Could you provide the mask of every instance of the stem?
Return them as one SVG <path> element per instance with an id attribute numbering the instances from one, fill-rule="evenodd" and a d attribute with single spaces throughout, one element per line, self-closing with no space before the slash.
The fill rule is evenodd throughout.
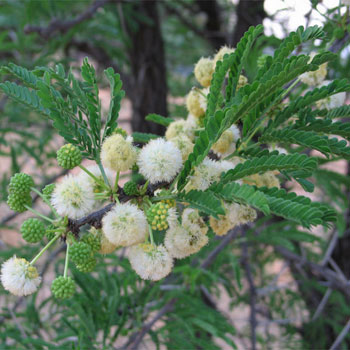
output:
<path id="1" fill-rule="evenodd" d="M 99 161 L 97 161 L 97 164 L 99 167 L 105 183 L 108 187 L 108 188 L 112 187 L 110 185 L 104 169 L 102 163 Z"/>
<path id="2" fill-rule="evenodd" d="M 50 221 L 48 222 L 52 223 L 55 221 L 51 219 L 44 215 L 32 208 L 27 205 L 24 205 L 25 208 L 38 216 L 44 219 L 45 220 Z"/>
<path id="3" fill-rule="evenodd" d="M 151 242 L 152 245 L 155 245 L 153 235 L 152 229 L 150 225 L 149 226 L 149 235 Z"/>
<path id="4" fill-rule="evenodd" d="M 34 257 L 30 263 L 32 265 L 36 262 L 49 247 L 60 237 L 60 235 L 56 235 L 55 237 L 51 239 L 43 249 Z"/>
<path id="5" fill-rule="evenodd" d="M 116 175 L 114 187 L 114 191 L 117 192 L 118 189 L 118 185 L 120 173 L 119 170 Z"/>
<path id="6" fill-rule="evenodd" d="M 54 214 L 57 218 L 61 218 L 60 217 L 53 206 L 51 204 L 49 200 L 39 191 L 36 188 L 32 187 L 31 186 L 31 190 L 40 196 L 43 200 L 50 208 Z"/>
<path id="7" fill-rule="evenodd" d="M 67 240 L 66 245 L 67 246 L 66 251 L 65 263 L 64 272 L 64 278 L 68 277 L 67 276 L 68 269 L 69 259 L 69 251 L 70 245 L 68 241 Z"/>
<path id="8" fill-rule="evenodd" d="M 165 200 L 174 199 L 176 198 L 176 197 L 175 193 L 174 195 L 162 196 L 158 197 L 154 197 L 150 200 L 154 202 Z"/>
<path id="9" fill-rule="evenodd" d="M 82 165 L 79 165 L 80 168 L 85 172 L 92 178 L 94 179 L 94 181 L 100 185 L 105 189 L 109 189 L 110 188 L 105 186 L 107 185 L 102 181 L 99 179 L 86 168 Z M 102 174 L 102 169 L 101 172 Z"/>

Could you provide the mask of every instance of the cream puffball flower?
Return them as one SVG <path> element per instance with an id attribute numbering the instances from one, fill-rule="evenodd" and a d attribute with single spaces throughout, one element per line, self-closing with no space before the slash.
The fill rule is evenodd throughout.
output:
<path id="1" fill-rule="evenodd" d="M 215 66 L 218 61 L 222 61 L 224 57 L 226 54 L 230 54 L 234 52 L 236 50 L 233 48 L 231 48 L 227 46 L 222 46 L 219 51 L 218 51 L 214 57 L 214 64 Z"/>
<path id="2" fill-rule="evenodd" d="M 218 166 L 219 162 L 210 159 L 206 157 L 201 164 L 196 167 L 193 175 L 189 179 L 188 183 L 185 187 L 185 191 L 187 192 L 193 189 L 198 190 L 202 190 L 202 191 L 206 190 L 209 186 L 220 179 L 221 170 Z"/>
<path id="3" fill-rule="evenodd" d="M 128 257 L 132 267 L 139 276 L 143 279 L 148 280 L 157 281 L 163 278 L 168 275 L 171 271 L 173 266 L 173 260 L 169 253 L 163 245 L 156 246 L 151 244 L 141 244 L 133 246 L 129 249 Z"/>
<path id="4" fill-rule="evenodd" d="M 194 69 L 194 73 L 195 77 L 200 84 L 204 87 L 209 87 L 210 85 L 215 66 L 214 65 L 214 61 L 211 59 L 202 57 L 196 64 Z"/>
<path id="5" fill-rule="evenodd" d="M 159 138 L 150 141 L 148 144 L 143 147 L 139 154 L 137 164 L 138 164 L 140 173 L 152 184 L 164 181 L 169 182 L 175 177 L 182 167 L 182 156 L 180 151 L 172 142 Z"/>
<path id="6" fill-rule="evenodd" d="M 183 119 L 179 119 L 169 124 L 166 131 L 165 136 L 167 140 L 170 140 L 176 137 L 183 136 L 185 136 L 192 140 L 194 139 L 194 130 L 196 126 L 193 122 Z"/>
<path id="7" fill-rule="evenodd" d="M 327 97 L 318 101 L 316 101 L 316 104 L 317 108 L 322 109 L 331 109 L 343 106 L 345 102 L 346 96 L 346 92 L 341 92 Z M 319 87 L 325 86 L 329 85 L 332 81 L 326 80 L 321 83 Z"/>
<path id="8" fill-rule="evenodd" d="M 208 237 L 199 231 L 190 231 L 182 226 L 178 225 L 175 227 L 171 228 L 167 231 L 165 236 L 164 243 L 169 252 L 174 258 L 181 259 L 186 257 L 197 252 L 204 246 L 208 243 Z"/>
<path id="9" fill-rule="evenodd" d="M 183 135 L 182 136 L 178 136 L 171 139 L 171 141 L 180 151 L 182 156 L 182 160 L 184 161 L 187 160 L 188 157 L 190 153 L 192 153 L 194 146 L 194 144 L 187 136 Z"/>
<path id="10" fill-rule="evenodd" d="M 219 215 L 219 219 L 211 217 L 209 221 L 211 227 L 215 233 L 217 235 L 221 236 L 227 234 L 228 231 L 239 225 L 254 221 L 257 217 L 256 211 L 252 208 L 248 206 L 235 203 L 226 203 L 225 201 L 224 206 L 226 214 L 224 215 Z"/>
<path id="11" fill-rule="evenodd" d="M 322 64 L 321 64 L 317 70 L 315 71 L 311 71 L 303 73 L 300 77 L 301 81 L 309 86 L 316 86 L 322 83 L 322 82 L 325 78 L 327 74 L 327 62 Z M 311 60 L 317 55 L 315 54 L 317 53 L 313 52 L 310 54 L 310 58 L 309 62 L 313 61 Z"/>
<path id="12" fill-rule="evenodd" d="M 191 208 L 185 208 L 182 214 L 182 226 L 190 232 L 193 233 L 199 233 L 199 232 L 204 235 L 208 232 L 208 228 L 203 219 L 199 214 L 199 211 Z"/>
<path id="13" fill-rule="evenodd" d="M 104 216 L 102 220 L 102 228 L 105 236 L 111 243 L 117 246 L 124 246 L 124 247 L 140 243 L 144 241 L 148 232 L 148 226 L 145 214 L 135 205 L 127 203 L 125 204 L 116 204 L 113 209 Z"/>
<path id="14" fill-rule="evenodd" d="M 92 210 L 95 203 L 94 196 L 93 188 L 88 181 L 84 181 L 78 176 L 74 177 L 70 175 L 63 177 L 62 182 L 56 185 L 53 193 L 51 198 L 51 202 L 53 206 L 56 210 L 59 215 L 63 216 L 67 216 L 71 219 L 78 219 L 89 213 Z"/>
<path id="15" fill-rule="evenodd" d="M 190 114 L 197 118 L 201 118 L 205 115 L 206 107 L 206 97 L 208 93 L 209 92 L 205 89 L 200 90 L 196 89 L 192 89 L 189 93 L 186 98 L 186 105 L 188 110 Z"/>
<path id="16" fill-rule="evenodd" d="M 85 172 L 81 171 L 78 176 L 81 180 L 83 182 L 88 182 L 93 189 L 94 193 L 99 193 L 104 191 L 104 189 L 89 175 Z M 92 165 L 94 166 L 88 166 L 86 169 L 90 172 L 98 179 L 104 182 L 104 179 L 101 173 L 101 172 L 100 168 L 96 165 Z M 113 188 L 115 179 L 115 174 L 108 168 L 104 168 L 105 172 L 106 175 L 110 186 Z"/>
<path id="17" fill-rule="evenodd" d="M 89 231 L 91 233 L 99 238 L 101 246 L 99 251 L 97 251 L 101 254 L 107 254 L 111 253 L 116 250 L 117 246 L 109 241 L 105 235 L 102 229 L 96 229 L 95 227 L 91 227 Z"/>
<path id="18" fill-rule="evenodd" d="M 14 256 L 2 264 L 1 273 L 1 282 L 5 290 L 6 290 L 17 296 L 26 296 L 35 292 L 41 282 L 41 278 L 38 273 L 37 269 L 33 266 L 26 260 L 22 258 L 18 258 Z"/>
<path id="19" fill-rule="evenodd" d="M 118 134 L 114 134 L 106 139 L 102 145 L 101 156 L 102 163 L 107 167 L 117 172 L 127 171 L 134 165 L 136 161 L 137 153 L 135 149 L 132 144 L 132 138 L 127 136 L 126 140 L 122 135 Z"/>
<path id="20" fill-rule="evenodd" d="M 241 137 L 240 132 L 237 126 L 236 125 L 232 125 L 231 127 L 224 131 L 217 142 L 212 146 L 212 150 L 217 154 L 224 157 L 234 152 L 236 147 L 235 148 L 235 144 L 240 137 Z"/>
<path id="21" fill-rule="evenodd" d="M 262 187 L 267 186 L 265 187 L 271 188 L 275 187 L 280 188 L 280 183 L 274 172 L 275 171 L 269 171 L 262 174 L 254 174 L 243 178 L 243 182 L 244 184 L 253 185 L 258 187 Z"/>

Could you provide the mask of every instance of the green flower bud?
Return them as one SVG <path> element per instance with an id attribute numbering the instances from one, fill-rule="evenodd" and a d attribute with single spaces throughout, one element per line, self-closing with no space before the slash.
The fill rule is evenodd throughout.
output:
<path id="1" fill-rule="evenodd" d="M 57 151 L 57 161 L 59 165 L 60 166 L 66 169 L 72 169 L 80 164 L 82 160 L 82 156 L 81 152 L 78 148 L 71 144 L 67 144 L 63 146 Z"/>
<path id="2" fill-rule="evenodd" d="M 82 237 L 81 241 L 89 245 L 93 253 L 98 252 L 101 248 L 101 242 L 99 237 L 94 235 L 91 233 L 87 233 Z"/>
<path id="3" fill-rule="evenodd" d="M 13 211 L 20 212 L 20 213 L 26 211 L 27 209 L 25 205 L 30 207 L 32 203 L 32 199 L 29 193 L 25 193 L 19 194 L 15 193 L 11 193 L 8 197 L 7 203 L 8 205 Z"/>
<path id="4" fill-rule="evenodd" d="M 68 299 L 72 297 L 74 295 L 75 291 L 75 284 L 74 280 L 70 277 L 59 276 L 52 282 L 51 289 L 52 293 L 56 298 L 61 299 Z"/>
<path id="5" fill-rule="evenodd" d="M 53 225 L 51 224 L 47 226 L 45 232 L 45 236 L 47 237 L 48 241 L 51 241 L 55 236 L 55 231 L 52 231 L 56 229 L 57 228 Z"/>
<path id="6" fill-rule="evenodd" d="M 77 269 L 81 272 L 88 273 L 93 271 L 95 267 L 97 262 L 95 258 L 94 257 L 90 257 L 89 259 L 82 264 L 78 264 L 76 265 Z"/>
<path id="7" fill-rule="evenodd" d="M 82 242 L 77 242 L 72 245 L 70 249 L 70 256 L 72 261 L 77 265 L 82 265 L 90 259 L 92 255 L 92 250 L 90 246 L 86 243 Z"/>
<path id="8" fill-rule="evenodd" d="M 169 225 L 167 219 L 168 215 L 169 205 L 165 203 L 160 202 L 156 204 L 154 204 L 148 209 L 147 214 L 146 213 L 148 222 L 151 226 L 152 230 L 159 230 L 159 231 L 167 229 Z"/>
<path id="9" fill-rule="evenodd" d="M 17 173 L 13 176 L 12 176 L 10 181 L 9 188 L 9 193 L 12 194 L 29 194 L 31 190 L 31 186 L 32 188 L 34 186 L 34 182 L 31 176 L 24 173 Z"/>
<path id="10" fill-rule="evenodd" d="M 50 185 L 46 185 L 42 190 L 43 195 L 49 200 L 51 199 L 51 196 L 55 188 L 55 184 L 48 184 Z"/>
<path id="11" fill-rule="evenodd" d="M 43 222 L 35 218 L 30 218 L 26 220 L 25 220 L 22 225 L 20 229 L 20 231 L 24 240 L 30 243 L 36 243 L 40 241 L 43 237 L 45 234 L 45 226 Z"/>
<path id="12" fill-rule="evenodd" d="M 126 182 L 123 188 L 125 194 L 131 196 L 138 195 L 139 193 L 137 184 L 133 181 L 129 181 L 127 182 Z"/>

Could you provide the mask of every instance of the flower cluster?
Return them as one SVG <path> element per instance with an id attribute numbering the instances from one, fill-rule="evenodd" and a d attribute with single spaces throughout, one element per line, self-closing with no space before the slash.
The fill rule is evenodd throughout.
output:
<path id="1" fill-rule="evenodd" d="M 34 183 L 30 176 L 18 173 L 10 181 L 8 203 L 12 209 L 19 211 L 30 210 L 48 222 L 47 226 L 40 220 L 33 218 L 26 220 L 21 227 L 22 236 L 28 243 L 37 243 L 45 237 L 48 243 L 31 262 L 15 257 L 2 264 L 1 280 L 5 288 L 16 295 L 27 295 L 36 291 L 41 281 L 34 264 L 46 249 L 60 238 L 66 242 L 67 249 L 63 276 L 58 276 L 52 283 L 51 289 L 54 296 L 59 299 L 70 298 L 75 292 L 75 282 L 68 274 L 69 260 L 83 273 L 94 271 L 100 254 L 110 254 L 122 247 L 127 248 L 127 256 L 133 269 L 141 278 L 156 281 L 163 278 L 171 272 L 176 259 L 182 259 L 200 251 L 214 235 L 222 236 L 235 227 L 256 220 L 257 214 L 254 209 L 245 204 L 222 200 L 223 215 L 212 217 L 202 207 L 180 198 L 197 191 L 206 191 L 221 180 L 224 173 L 231 171 L 243 160 L 239 151 L 243 140 L 239 125 L 228 125 L 209 146 L 206 158 L 194 166 L 182 187 L 178 184 L 179 175 L 193 151 L 199 135 L 205 124 L 207 101 L 213 75 L 218 62 L 234 52 L 233 48 L 223 47 L 211 58 L 201 58 L 195 66 L 194 75 L 201 87 L 193 87 L 187 96 L 186 103 L 189 113 L 186 119 L 177 118 L 168 125 L 164 137 L 152 138 L 140 147 L 123 129 L 117 129 L 109 136 L 105 138 L 95 160 L 96 164 L 85 167 L 81 151 L 72 144 L 64 145 L 57 153 L 58 164 L 66 169 L 80 168 L 79 172 L 67 175 L 54 184 L 49 184 L 40 192 L 33 188 Z M 236 183 L 260 187 L 280 187 L 278 172 L 267 172 L 244 177 Z M 51 209 L 52 215 L 48 217 L 30 208 L 31 202 L 30 191 L 35 191 Z M 120 173 L 127 178 L 136 169 L 142 179 L 138 182 L 134 176 L 121 187 L 119 183 Z M 237 90 L 248 83 L 247 77 L 240 75 Z M 281 153 L 288 152 L 273 145 L 273 149 Z M 86 224 L 92 225 L 83 232 L 81 227 Z"/>

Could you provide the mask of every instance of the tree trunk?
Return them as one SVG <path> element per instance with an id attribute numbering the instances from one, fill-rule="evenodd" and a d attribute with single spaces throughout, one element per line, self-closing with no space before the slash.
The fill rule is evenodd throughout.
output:
<path id="1" fill-rule="evenodd" d="M 135 6 L 135 11 L 141 16 L 147 17 L 147 20 L 139 19 L 135 31 L 128 25 L 128 31 L 130 36 L 131 46 L 128 52 L 130 62 L 132 77 L 132 102 L 133 108 L 132 125 L 133 131 L 148 132 L 159 134 L 164 133 L 164 128 L 154 123 L 149 123 L 144 120 L 145 116 L 150 113 L 156 113 L 165 116 L 167 115 L 167 91 L 166 72 L 164 48 L 157 7 L 157 1 L 150 0 L 148 1 L 139 1 Z"/>
<path id="2" fill-rule="evenodd" d="M 266 13 L 264 9 L 264 0 L 240 0 L 237 8 L 236 15 L 238 20 L 235 29 L 232 39 L 231 46 L 235 47 L 243 35 L 248 30 L 250 26 L 255 26 L 262 23 L 263 19 L 266 17 Z"/>

